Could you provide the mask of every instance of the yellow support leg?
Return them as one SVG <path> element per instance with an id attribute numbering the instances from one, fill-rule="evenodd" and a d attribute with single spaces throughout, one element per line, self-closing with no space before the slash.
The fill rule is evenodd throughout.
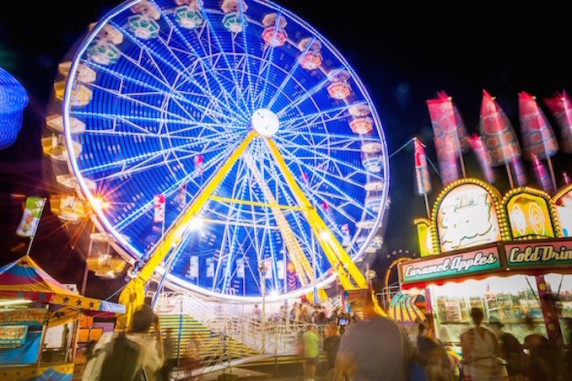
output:
<path id="1" fill-rule="evenodd" d="M 257 133 L 253 130 L 248 133 L 244 140 L 236 149 L 208 183 L 181 215 L 177 221 L 169 228 L 161 242 L 150 255 L 148 261 L 134 279 L 129 282 L 122 291 L 119 297 L 119 303 L 126 305 L 126 313 L 117 319 L 117 329 L 126 328 L 130 326 L 133 312 L 144 303 L 145 296 L 144 291 L 145 285 L 150 278 L 157 267 L 171 250 L 181 239 L 193 217 L 197 215 L 236 162 L 244 152 Z"/>
<path id="2" fill-rule="evenodd" d="M 316 238 L 331 264 L 333 269 L 337 272 L 341 283 L 344 289 L 350 289 L 363 288 L 367 287 L 367 281 L 361 272 L 353 262 L 319 215 L 300 188 L 281 155 L 275 143 L 270 139 L 266 137 L 265 141 L 273 157 L 292 192 L 300 205 L 306 209 L 305 213 L 309 223 Z M 351 284 L 350 277 L 355 284 Z"/>

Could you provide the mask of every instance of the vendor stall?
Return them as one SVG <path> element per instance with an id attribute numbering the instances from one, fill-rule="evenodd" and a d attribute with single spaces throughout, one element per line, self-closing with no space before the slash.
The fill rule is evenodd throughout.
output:
<path id="1" fill-rule="evenodd" d="M 83 315 L 106 317 L 113 317 L 124 313 L 124 306 L 82 296 L 57 281 L 39 267 L 30 257 L 26 256 L 0 268 L 0 379 L 13 380 L 71 380 L 73 374 L 79 319 Z"/>
<path id="2" fill-rule="evenodd" d="M 430 219 L 417 219 L 421 249 L 425 257 L 399 264 L 400 285 L 403 292 L 425 290 L 427 310 L 432 313 L 437 337 L 444 342 L 454 346 L 460 343 L 460 334 L 471 326 L 470 311 L 472 307 L 481 307 L 485 314 L 485 323 L 498 320 L 523 343 L 526 336 L 535 333 L 545 336 L 552 341 L 568 345 L 569 328 L 564 319 L 572 317 L 572 239 L 563 234 L 556 206 L 563 203 L 557 200 L 570 192 L 560 192 L 553 198 L 543 191 L 526 187 L 515 188 L 502 197 L 490 184 L 474 179 L 462 179 L 447 186 L 437 199 Z"/>

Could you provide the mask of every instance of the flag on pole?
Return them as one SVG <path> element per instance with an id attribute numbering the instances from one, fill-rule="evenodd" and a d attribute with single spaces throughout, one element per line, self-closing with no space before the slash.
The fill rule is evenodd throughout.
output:
<path id="1" fill-rule="evenodd" d="M 427 162 L 423 144 L 416 138 L 414 138 L 414 150 L 415 170 L 415 174 L 417 189 L 417 194 L 420 195 L 427 194 L 431 189 L 431 185 Z"/>
<path id="2" fill-rule="evenodd" d="M 166 201 L 165 195 L 161 194 L 157 195 L 154 195 L 154 200 L 153 198 L 154 206 L 154 217 L 153 222 L 156 223 L 160 223 L 164 221 L 165 217 L 165 199 Z"/>
<path id="3" fill-rule="evenodd" d="M 445 137 L 442 142 L 438 143 L 434 142 L 434 144 L 441 144 L 441 152 L 438 156 L 438 164 L 440 171 L 441 178 L 445 186 L 459 179 L 459 171 L 457 157 L 455 154 L 456 147 L 454 139 L 450 135 Z"/>
<path id="4" fill-rule="evenodd" d="M 572 153 L 572 102 L 564 90 L 562 93 L 558 93 L 552 98 L 544 99 L 545 103 L 551 111 L 557 122 L 561 130 L 560 143 L 561 148 L 564 153 Z"/>
<path id="5" fill-rule="evenodd" d="M 449 184 L 459 178 L 459 169 L 457 159 L 461 159 L 462 152 L 466 151 L 468 147 L 466 130 L 459 111 L 453 103 L 451 98 L 444 92 L 439 92 L 436 99 L 427 100 L 427 104 L 431 120 L 434 136 L 434 140 L 441 176 L 445 185 Z"/>
<path id="6" fill-rule="evenodd" d="M 480 134 L 489 150 L 491 157 L 493 166 L 498 166 L 513 162 L 514 157 L 520 157 L 520 147 L 513 128 L 508 118 L 502 109 L 491 95 L 485 90 L 483 90 L 483 95 L 480 114 Z"/>
<path id="7" fill-rule="evenodd" d="M 245 277 L 245 262 L 244 264 L 245 259 L 243 258 L 237 258 L 236 261 L 236 267 L 237 265 L 236 272 L 236 277 L 241 279 Z"/>
<path id="8" fill-rule="evenodd" d="M 494 172 L 491 166 L 491 160 L 490 156 L 487 151 L 480 136 L 476 134 L 471 135 L 473 136 L 467 138 L 473 150 L 483 172 L 485 179 L 488 183 L 493 183 L 495 180 Z"/>
<path id="9" fill-rule="evenodd" d="M 512 169 L 513 175 L 516 180 L 517 186 L 521 187 L 525 186 L 527 182 L 526 173 L 524 166 L 523 167 L 522 162 L 518 156 L 515 156 L 510 163 L 510 165 Z"/>
<path id="10" fill-rule="evenodd" d="M 554 187 L 553 187 L 549 172 L 546 169 L 540 160 L 536 155 L 532 154 L 532 163 L 533 171 L 535 175 L 538 185 L 546 192 L 550 194 L 554 194 Z"/>
<path id="11" fill-rule="evenodd" d="M 519 114 L 521 133 L 523 144 L 523 157 L 527 160 L 532 160 L 534 155 L 538 159 L 547 159 L 554 155 L 558 149 L 558 144 L 553 131 L 543 111 L 539 108 L 535 98 L 526 92 L 519 92 Z"/>
<path id="12" fill-rule="evenodd" d="M 35 235 L 43 209 L 45 205 L 46 199 L 38 196 L 28 196 L 26 199 L 24 212 L 20 223 L 16 231 L 16 235 L 23 237 L 32 237 Z"/>
<path id="13" fill-rule="evenodd" d="M 452 98 L 444 92 L 437 92 L 437 98 L 427 100 L 427 104 L 430 115 L 433 130 L 436 142 L 436 149 L 439 153 L 444 148 L 440 142 L 447 137 L 453 140 L 454 144 L 454 156 L 458 156 L 463 152 L 467 151 L 469 147 L 467 140 L 466 142 L 467 134 L 466 129 L 460 113 L 456 105 L 452 102 Z"/>

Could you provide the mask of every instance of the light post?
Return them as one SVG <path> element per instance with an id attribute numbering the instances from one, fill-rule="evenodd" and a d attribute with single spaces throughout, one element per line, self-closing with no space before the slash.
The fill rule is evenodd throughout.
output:
<path id="1" fill-rule="evenodd" d="M 266 274 L 267 270 L 264 262 L 261 262 L 258 269 L 260 273 L 261 279 L 261 285 L 262 303 L 261 330 L 262 334 L 261 341 L 261 349 L 264 354 L 265 351 L 265 343 L 266 329 L 265 331 L 266 319 L 265 304 L 266 288 L 265 284 L 266 282 Z"/>

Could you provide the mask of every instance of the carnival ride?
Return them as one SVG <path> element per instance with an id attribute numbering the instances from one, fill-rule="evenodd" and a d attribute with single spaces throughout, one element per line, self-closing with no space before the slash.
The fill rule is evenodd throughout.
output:
<path id="1" fill-rule="evenodd" d="M 93 233 L 105 238 L 114 252 L 131 266 L 128 272 L 131 279 L 119 298 L 129 311 L 144 302 L 146 285 L 154 273 L 160 284 L 228 301 L 256 302 L 266 297 L 270 301 L 310 294 L 337 279 L 346 290 L 368 287 L 362 269 L 382 243 L 381 225 L 388 212 L 389 167 L 386 143 L 379 116 L 362 81 L 337 49 L 305 21 L 278 5 L 267 1 L 238 1 L 159 0 L 155 1 L 128 1 L 115 8 L 89 30 L 70 61 L 61 64 L 54 91 L 61 108 L 48 117 L 49 134 L 43 139 L 44 152 L 69 170 L 55 170 L 59 184 L 75 191 L 59 197 L 72 205 L 70 216 L 90 216 L 95 228 Z"/>
<path id="2" fill-rule="evenodd" d="M 26 91 L 22 85 L 9 73 L 0 67 L 0 150 L 8 147 L 15 142 L 21 127 L 23 117 L 22 112 L 28 103 L 28 96 Z"/>

